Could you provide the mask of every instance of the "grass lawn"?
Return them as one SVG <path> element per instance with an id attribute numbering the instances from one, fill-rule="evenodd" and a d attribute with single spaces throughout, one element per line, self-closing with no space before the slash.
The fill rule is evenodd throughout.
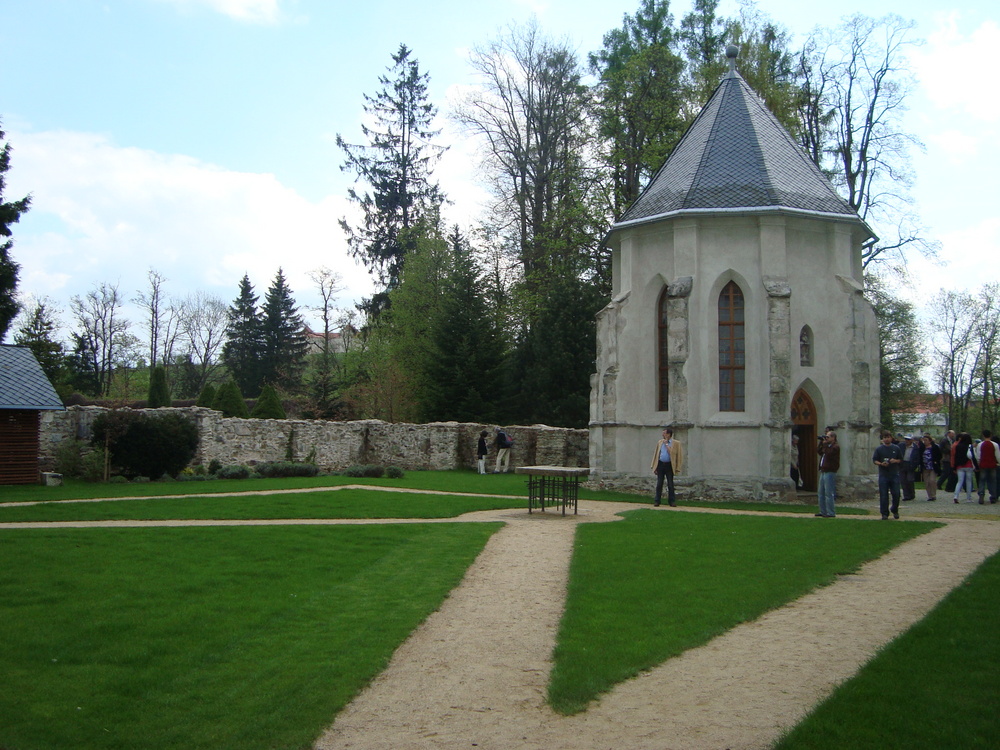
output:
<path id="1" fill-rule="evenodd" d="M 841 686 L 834 694 L 776 745 L 777 750 L 842 750 L 846 748 L 877 748 L 884 750 L 994 749 L 1000 747 L 1000 715 L 996 704 L 1000 695 L 1000 642 L 995 631 L 1000 609 L 1000 555 L 994 555 L 947 597 L 927 617 L 891 643 L 854 678 Z"/>
<path id="2" fill-rule="evenodd" d="M 587 524 L 578 527 L 568 599 L 560 630 L 549 696 L 553 708 L 564 713 L 582 712 L 590 701 L 623 681 L 764 612 L 784 604 L 882 554 L 902 542 L 935 528 L 937 524 L 803 522 L 794 518 L 661 513 L 643 510 L 630 512 L 623 523 Z"/>
<path id="3" fill-rule="evenodd" d="M 353 695 L 385 666 L 394 648 L 442 602 L 499 524 L 420 524 L 365 527 L 280 527 L 47 530 L 0 531 L 0 747 L 22 750 L 61 748 L 184 748 L 307 748 Z"/>

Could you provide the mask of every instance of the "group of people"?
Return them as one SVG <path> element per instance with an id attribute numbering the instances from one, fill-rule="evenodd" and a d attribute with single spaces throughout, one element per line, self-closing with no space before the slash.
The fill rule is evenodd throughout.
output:
<path id="1" fill-rule="evenodd" d="M 510 450 L 513 446 L 514 440 L 503 427 L 497 426 L 494 430 L 493 444 L 496 451 L 496 459 L 493 474 L 505 473 L 509 472 L 509 462 Z M 486 474 L 486 458 L 489 452 L 487 443 L 488 431 L 483 429 L 480 434 L 477 446 L 477 465 L 479 474 Z"/>
<path id="2" fill-rule="evenodd" d="M 970 434 L 950 431 L 937 443 L 928 432 L 920 436 L 898 434 L 895 439 L 890 431 L 882 431 L 880 444 L 873 452 L 872 461 L 878 470 L 879 504 L 882 519 L 899 518 L 899 503 L 915 500 L 916 481 L 924 481 L 927 501 L 936 501 L 938 490 L 954 493 L 953 502 L 958 504 L 963 488 L 966 493 L 966 502 L 974 502 L 972 496 L 978 476 L 978 503 L 985 504 L 987 495 L 992 505 L 998 501 L 998 468 L 1000 464 L 1000 444 L 994 439 L 990 430 L 984 429 L 980 440 L 974 441 Z M 821 438 L 817 451 L 819 459 L 819 480 L 818 485 L 819 517 L 834 517 L 835 481 L 840 462 L 840 450 L 834 430 L 827 430 Z M 798 436 L 793 434 L 790 476 L 798 487 L 799 465 Z"/>

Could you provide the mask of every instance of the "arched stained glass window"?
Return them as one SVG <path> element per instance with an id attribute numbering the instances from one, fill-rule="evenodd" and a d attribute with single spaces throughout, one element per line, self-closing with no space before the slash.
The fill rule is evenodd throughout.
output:
<path id="1" fill-rule="evenodd" d="M 741 289 L 735 282 L 729 282 L 721 292 L 718 305 L 719 375 L 719 411 L 745 411 L 745 332 L 744 299 Z"/>
<path id="2" fill-rule="evenodd" d="M 669 409 L 669 372 L 668 349 L 668 295 L 665 288 L 659 298 L 657 313 L 658 357 L 658 373 L 657 377 L 658 391 L 657 396 L 658 410 L 665 411 Z"/>

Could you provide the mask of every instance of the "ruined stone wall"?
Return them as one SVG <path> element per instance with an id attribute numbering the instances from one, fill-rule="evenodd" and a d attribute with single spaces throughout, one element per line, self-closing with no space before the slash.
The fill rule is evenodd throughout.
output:
<path id="1" fill-rule="evenodd" d="M 378 464 L 410 470 L 443 470 L 475 467 L 478 435 L 482 429 L 489 431 L 488 470 L 492 470 L 495 452 L 492 446 L 494 426 L 451 422 L 424 424 L 390 423 L 377 420 L 338 422 L 315 420 L 269 420 L 226 418 L 220 412 L 200 407 L 172 409 L 190 415 L 199 426 L 200 444 L 193 463 L 206 465 L 215 459 L 225 465 L 285 460 L 290 447 L 294 460 L 303 460 L 315 451 L 315 461 L 321 471 L 336 471 L 360 464 Z M 588 431 L 535 425 L 509 427 L 508 432 L 515 440 L 511 455 L 511 465 L 554 465 L 584 467 L 588 466 Z M 52 470 L 58 445 L 71 439 L 90 440 L 92 422 L 104 408 L 75 406 L 61 412 L 42 412 L 40 448 L 42 471 Z"/>

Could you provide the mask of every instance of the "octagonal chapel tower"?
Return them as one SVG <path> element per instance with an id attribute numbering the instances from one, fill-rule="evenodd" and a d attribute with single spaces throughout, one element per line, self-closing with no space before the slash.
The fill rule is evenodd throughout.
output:
<path id="1" fill-rule="evenodd" d="M 605 239 L 613 254 L 613 300 L 598 315 L 597 371 L 591 379 L 590 480 L 603 486 L 652 487 L 651 459 L 663 426 L 672 426 L 685 448 L 685 465 L 677 484 L 681 497 L 781 499 L 795 495 L 789 472 L 792 433 L 799 435 L 804 489 L 815 490 L 817 478 L 816 440 L 828 426 L 836 429 L 841 447 L 838 498 L 872 493 L 871 453 L 879 410 L 879 337 L 873 310 L 863 295 L 862 245 L 875 237 L 735 70 L 736 48 L 729 48 L 730 71 L 654 178 Z"/>

